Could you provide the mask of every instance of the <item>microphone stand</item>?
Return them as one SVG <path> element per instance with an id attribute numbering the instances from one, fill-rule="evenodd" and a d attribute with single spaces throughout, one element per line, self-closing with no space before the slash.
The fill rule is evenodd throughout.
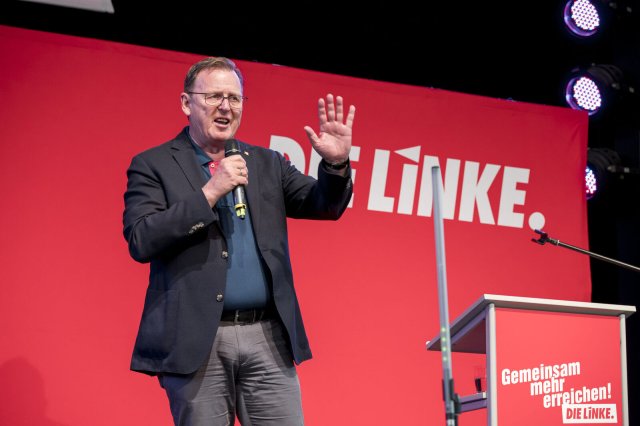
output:
<path id="1" fill-rule="evenodd" d="M 640 268 L 636 266 L 632 265 L 613 259 L 567 244 L 563 243 L 556 239 L 549 238 L 547 233 L 536 229 L 535 232 L 541 236 L 538 239 L 532 238 L 532 241 L 541 245 L 543 245 L 548 242 L 548 243 L 566 248 L 585 254 L 597 259 L 608 262 L 621 267 L 632 270 L 636 272 L 640 272 Z"/>
<path id="2" fill-rule="evenodd" d="M 438 286 L 440 325 L 440 340 L 443 375 L 443 398 L 445 402 L 445 417 L 447 426 L 458 426 L 458 418 L 461 408 L 459 396 L 455 392 L 452 371 L 451 352 L 450 329 L 448 315 L 447 282 L 446 277 L 446 267 L 444 245 L 444 233 L 441 201 L 442 183 L 442 179 L 439 166 L 433 166 L 431 170 L 432 174 L 434 223 L 435 233 Z"/>

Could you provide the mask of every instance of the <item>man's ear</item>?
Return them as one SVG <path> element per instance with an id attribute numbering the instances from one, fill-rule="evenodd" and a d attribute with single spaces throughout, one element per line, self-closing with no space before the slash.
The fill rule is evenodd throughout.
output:
<path id="1" fill-rule="evenodd" d="M 188 94 L 184 92 L 182 92 L 180 96 L 181 107 L 185 115 L 190 116 L 191 113 L 190 108 L 190 98 Z"/>

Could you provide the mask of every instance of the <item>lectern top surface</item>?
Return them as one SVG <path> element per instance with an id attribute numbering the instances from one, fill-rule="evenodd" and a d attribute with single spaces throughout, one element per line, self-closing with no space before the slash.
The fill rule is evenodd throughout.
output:
<path id="1" fill-rule="evenodd" d="M 497 308 L 505 308 L 551 312 L 574 313 L 607 316 L 629 316 L 636 312 L 636 307 L 625 305 L 606 304 L 550 299 L 484 294 L 465 311 L 451 323 L 450 332 L 452 338 L 461 330 L 467 328 L 466 333 L 485 322 L 479 320 L 478 316 L 483 314 L 487 305 L 493 305 Z M 440 334 L 427 343 L 427 350 L 440 350 Z M 477 332 L 478 338 L 482 338 L 484 333 L 480 336 Z"/>

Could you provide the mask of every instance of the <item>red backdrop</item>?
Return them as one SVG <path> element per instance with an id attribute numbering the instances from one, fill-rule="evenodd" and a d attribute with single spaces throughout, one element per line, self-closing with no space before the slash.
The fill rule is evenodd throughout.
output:
<path id="1" fill-rule="evenodd" d="M 355 172 L 353 205 L 338 222 L 290 221 L 290 239 L 296 283 L 315 358 L 299 367 L 307 425 L 395 425 L 434 424 L 443 419 L 440 354 L 425 351 L 425 341 L 437 335 L 439 327 L 433 225 L 430 209 L 429 165 L 437 160 L 445 175 L 445 233 L 451 321 L 483 293 L 590 301 L 589 258 L 571 251 L 532 243 L 533 228 L 544 228 L 553 237 L 583 248 L 588 244 L 583 180 L 587 137 L 587 115 L 572 110 L 333 75 L 273 65 L 238 61 L 245 75 L 248 100 L 238 137 L 250 143 L 282 149 L 306 172 L 313 160 L 302 126 L 317 126 L 316 99 L 331 91 L 357 106 L 352 157 Z M 187 123 L 178 103 L 185 71 L 199 56 L 0 26 L 0 53 L 3 57 L 0 106 L 2 155 L 0 159 L 2 291 L 0 315 L 4 335 L 0 349 L 0 420 L 10 425 L 170 425 L 166 398 L 154 379 L 128 371 L 130 355 L 142 307 L 149 267 L 130 260 L 121 231 L 125 171 L 133 154 L 172 138 Z M 455 354 L 453 368 L 458 394 L 473 391 L 473 369 L 480 361 L 473 355 Z M 463 413 L 459 425 L 483 425 L 485 412 Z"/>

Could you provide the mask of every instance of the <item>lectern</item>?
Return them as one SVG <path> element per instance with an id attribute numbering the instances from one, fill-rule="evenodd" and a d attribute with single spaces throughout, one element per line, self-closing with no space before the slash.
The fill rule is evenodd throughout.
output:
<path id="1" fill-rule="evenodd" d="M 486 354 L 487 392 L 460 397 L 461 413 L 477 409 L 487 409 L 487 425 L 492 426 L 549 426 L 573 424 L 598 424 L 629 425 L 628 410 L 625 319 L 636 311 L 636 307 L 571 301 L 484 294 L 450 325 L 451 351 Z M 440 334 L 426 344 L 428 350 L 440 350 Z"/>

